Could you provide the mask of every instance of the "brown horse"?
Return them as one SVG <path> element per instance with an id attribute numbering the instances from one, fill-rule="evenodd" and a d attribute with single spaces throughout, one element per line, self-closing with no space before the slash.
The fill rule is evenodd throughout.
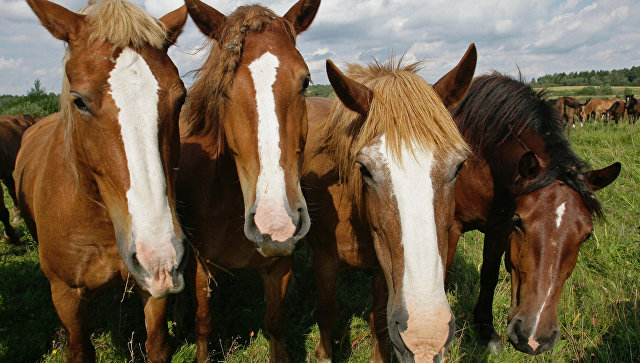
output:
<path id="1" fill-rule="evenodd" d="M 627 95 L 625 98 L 625 106 L 629 124 L 635 124 L 640 116 L 640 104 L 636 98 L 632 95 Z"/>
<path id="2" fill-rule="evenodd" d="M 611 121 L 611 120 L 615 121 L 616 125 L 618 124 L 619 120 L 622 120 L 625 114 L 626 106 L 625 107 L 625 102 L 621 100 L 616 100 L 609 109 L 606 110 L 606 117 L 607 121 Z"/>
<path id="3" fill-rule="evenodd" d="M 496 351 L 501 348 L 501 340 L 493 326 L 492 302 L 502 256 L 506 250 L 505 265 L 511 275 L 512 295 L 507 330 L 509 339 L 516 349 L 531 354 L 538 354 L 554 347 L 559 337 L 557 310 L 563 284 L 575 267 L 580 246 L 591 235 L 593 228 L 593 216 L 602 216 L 602 209 L 593 192 L 610 184 L 619 174 L 621 166 L 619 162 L 600 170 L 587 171 L 587 164 L 573 152 L 553 108 L 529 87 L 523 83 L 499 74 L 494 74 L 475 78 L 466 96 L 451 112 L 461 132 L 472 147 L 474 154 L 462 170 L 456 184 L 456 201 L 455 222 L 449 234 L 449 254 L 447 266 L 451 265 L 459 237 L 463 232 L 477 229 L 485 234 L 480 293 L 474 312 L 475 325 L 480 343 Z"/>
<path id="4" fill-rule="evenodd" d="M 142 292 L 148 332 L 146 347 L 150 360 L 166 362 L 169 358 L 167 322 L 152 320 L 156 301 L 168 293 L 179 292 L 183 287 L 183 235 L 174 208 L 174 183 L 179 155 L 178 116 L 186 92 L 176 68 L 167 55 L 167 49 L 175 41 L 187 18 L 185 6 L 169 14 L 158 21 L 133 4 L 123 1 L 103 0 L 85 8 L 80 15 L 46 0 L 28 0 L 29 5 L 52 35 L 68 43 L 60 112 L 38 123 L 27 131 L 15 165 L 18 197 L 25 221 L 38 242 L 41 268 L 50 281 L 53 304 L 68 334 L 68 359 L 73 362 L 93 361 L 95 356 L 87 325 L 87 302 L 95 293 L 131 275 L 146 291 Z"/>
<path id="5" fill-rule="evenodd" d="M 471 45 L 459 64 L 432 87 L 416 74 L 419 64 L 404 66 L 392 64 L 349 65 L 348 76 L 343 75 L 331 62 L 326 62 L 329 79 L 340 101 L 307 99 L 310 121 L 310 137 L 305 153 L 304 182 L 307 198 L 317 212 L 312 215 L 312 225 L 308 240 L 313 250 L 314 267 L 318 288 L 317 320 L 320 328 L 320 338 L 315 351 L 317 361 L 328 362 L 332 359 L 331 332 L 338 315 L 336 296 L 336 277 L 341 268 L 367 268 L 374 272 L 373 305 L 371 316 L 372 345 L 371 362 L 388 361 L 387 336 L 391 339 L 397 357 L 404 362 L 440 362 L 444 360 L 446 347 L 453 337 L 455 325 L 444 290 L 444 265 L 447 253 L 447 233 L 453 221 L 455 178 L 467 157 L 468 149 L 446 109 L 462 98 L 472 79 L 477 59 L 475 46 Z"/>
<path id="6" fill-rule="evenodd" d="M 577 99 L 570 97 L 561 97 L 557 99 L 549 102 L 554 106 L 557 113 L 562 116 L 562 118 L 567 126 L 568 127 L 575 127 L 575 117 L 577 116 L 582 126 L 584 126 L 584 121 L 581 114 L 583 105 Z"/>
<path id="7" fill-rule="evenodd" d="M 585 104 L 580 114 L 585 121 L 592 117 L 594 118 L 594 123 L 596 124 L 603 119 L 606 115 L 607 110 L 614 104 L 616 100 L 594 99 Z"/>
<path id="8" fill-rule="evenodd" d="M 307 234 L 310 223 L 306 203 L 301 191 L 300 182 L 302 155 L 307 135 L 305 91 L 311 81 L 308 67 L 295 47 L 296 36 L 308 28 L 314 18 L 320 4 L 320 0 L 300 0 L 282 18 L 263 6 L 243 6 L 227 17 L 198 0 L 187 0 L 188 11 L 202 32 L 210 37 L 213 42 L 209 56 L 189 92 L 189 100 L 181 118 L 187 135 L 183 142 L 178 183 L 181 218 L 197 256 L 195 290 L 197 302 L 196 323 L 197 361 L 206 361 L 208 353 L 208 336 L 210 332 L 209 291 L 210 278 L 222 269 L 250 268 L 258 270 L 263 277 L 266 300 L 266 330 L 271 334 L 271 356 L 273 361 L 283 361 L 287 359 L 284 347 L 285 326 L 281 318 L 280 307 L 291 274 L 292 254 L 297 242 Z"/>
<path id="9" fill-rule="evenodd" d="M 19 223 L 19 210 L 16 195 L 13 174 L 16 159 L 21 143 L 24 132 L 31 126 L 41 118 L 39 117 L 35 118 L 29 115 L 11 116 L 0 115 L 0 178 L 6 187 L 9 194 L 13 201 L 14 206 L 13 211 L 13 224 Z M 5 206 L 3 190 L 0 186 L 0 220 L 4 225 L 4 237 L 10 243 L 14 244 L 19 242 L 19 237 L 12 225 L 9 212 Z"/>

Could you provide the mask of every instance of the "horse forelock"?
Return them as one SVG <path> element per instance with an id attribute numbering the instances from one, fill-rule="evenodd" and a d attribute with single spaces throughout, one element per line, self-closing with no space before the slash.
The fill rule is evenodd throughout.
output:
<path id="1" fill-rule="evenodd" d="M 371 89 L 374 95 L 370 108 L 366 118 L 348 109 L 339 100 L 333 103 L 324 131 L 324 141 L 325 149 L 332 157 L 337 166 L 340 178 L 347 186 L 355 206 L 361 207 L 361 180 L 359 168 L 355 168 L 356 157 L 362 148 L 378 137 L 384 135 L 391 156 L 402 166 L 402 151 L 403 147 L 413 153 L 415 147 L 438 156 L 454 152 L 465 154 L 470 150 L 435 90 L 417 74 L 420 62 L 402 66 L 402 58 L 398 61 L 392 58 L 383 63 L 375 61 L 365 66 L 350 64 L 347 73 L 349 77 Z"/>
<path id="2" fill-rule="evenodd" d="M 583 175 L 589 168 L 588 163 L 575 154 L 566 138 L 560 117 L 550 104 L 544 98 L 544 91 L 536 92 L 522 81 L 494 72 L 493 74 L 476 77 L 472 83 L 465 97 L 451 111 L 460 131 L 466 138 L 475 154 L 479 154 L 490 163 L 497 158 L 510 157 L 506 155 L 499 155 L 500 145 L 504 143 L 513 135 L 519 135 L 526 131 L 534 132 L 543 140 L 550 163 L 537 178 L 522 185 L 513 185 L 511 191 L 516 195 L 527 194 L 551 184 L 556 180 L 560 180 L 579 193 L 583 202 L 592 215 L 602 217 L 602 208 L 594 193 L 588 186 Z"/>
<path id="3" fill-rule="evenodd" d="M 203 47 L 210 45 L 210 52 L 203 66 L 195 71 L 196 79 L 188 93 L 188 100 L 183 111 L 183 121 L 188 125 L 187 136 L 211 133 L 219 154 L 223 151 L 225 145 L 224 130 L 221 123 L 225 110 L 225 96 L 231 87 L 244 50 L 245 37 L 252 32 L 259 33 L 271 28 L 276 24 L 282 27 L 295 46 L 295 31 L 293 25 L 288 21 L 278 16 L 268 8 L 258 5 L 238 7 L 226 20 L 221 31 L 221 36 L 219 41 L 207 39 Z"/>
<path id="4" fill-rule="evenodd" d="M 113 45 L 113 51 L 127 47 L 141 48 L 147 45 L 157 49 L 163 49 L 167 39 L 167 29 L 162 23 L 151 16 L 138 6 L 127 1 L 121 0 L 92 0 L 77 13 L 86 15 L 87 28 L 90 33 L 87 41 Z M 71 173 L 77 181 L 78 175 L 76 168 L 75 149 L 72 135 L 75 123 L 74 108 L 70 91 L 70 84 L 66 73 L 64 73 L 60 99 L 60 110 L 65 129 L 65 153 L 68 159 Z M 71 57 L 71 49 L 67 45 L 63 60 L 63 70 Z"/>

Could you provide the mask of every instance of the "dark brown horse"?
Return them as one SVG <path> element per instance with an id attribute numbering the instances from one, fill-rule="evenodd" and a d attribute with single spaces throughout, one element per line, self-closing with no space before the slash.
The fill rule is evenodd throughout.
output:
<path id="1" fill-rule="evenodd" d="M 336 296 L 336 277 L 342 268 L 367 268 L 374 272 L 373 303 L 370 325 L 372 334 L 371 362 L 388 361 L 387 340 L 390 336 L 397 357 L 404 362 L 444 362 L 445 349 L 453 336 L 455 325 L 444 290 L 444 265 L 447 253 L 447 232 L 453 222 L 455 179 L 467 156 L 468 149 L 446 109 L 462 98 L 472 79 L 477 59 L 475 46 L 471 45 L 460 63 L 432 87 L 416 74 L 418 63 L 403 67 L 390 60 L 388 64 L 350 65 L 346 77 L 328 60 L 327 67 L 329 79 L 340 101 L 312 98 L 307 100 L 310 123 L 309 142 L 305 150 L 304 183 L 309 202 L 315 207 L 308 239 L 313 250 L 314 267 L 318 288 L 318 301 L 316 314 L 321 336 L 315 351 L 318 362 L 330 362 L 332 358 L 331 334 L 338 315 Z"/>
<path id="2" fill-rule="evenodd" d="M 635 124 L 640 116 L 640 104 L 636 98 L 632 95 L 627 95 L 625 98 L 625 106 L 629 124 Z"/>
<path id="3" fill-rule="evenodd" d="M 320 0 L 299 0 L 282 18 L 260 5 L 240 7 L 228 17 L 198 0 L 187 0 L 188 11 L 202 32 L 212 39 L 211 51 L 189 92 L 189 100 L 181 117 L 186 137 L 183 142 L 178 183 L 181 217 L 197 257 L 195 289 L 197 302 L 196 323 L 197 361 L 206 361 L 208 354 L 208 336 L 211 330 L 209 305 L 211 277 L 223 269 L 249 268 L 258 270 L 263 278 L 267 304 L 265 321 L 266 329 L 271 334 L 271 360 L 279 362 L 287 360 L 284 345 L 285 326 L 281 316 L 281 304 L 291 272 L 292 253 L 297 243 L 309 230 L 309 216 L 300 185 L 302 155 L 307 135 L 307 118 L 304 94 L 310 80 L 309 69 L 295 46 L 296 36 L 308 28 L 314 18 L 320 4 Z"/>
<path id="4" fill-rule="evenodd" d="M 554 348 L 560 334 L 557 312 L 562 286 L 575 267 L 580 246 L 591 235 L 593 228 L 593 216 L 602 216 L 602 209 L 593 192 L 610 184 L 619 174 L 621 166 L 619 162 L 600 170 L 587 171 L 587 164 L 573 152 L 553 108 L 529 87 L 523 83 L 499 74 L 494 74 L 475 78 L 466 96 L 451 112 L 461 132 L 475 153 L 462 170 L 456 185 L 456 203 L 455 222 L 449 234 L 449 254 L 447 266 L 450 266 L 461 233 L 477 229 L 485 234 L 480 293 L 474 312 L 475 325 L 480 343 L 494 350 L 501 349 L 501 340 L 493 326 L 492 302 L 502 256 L 506 250 L 505 266 L 511 274 L 512 288 L 511 307 L 507 332 L 510 341 L 516 349 L 533 355 Z"/>
<path id="5" fill-rule="evenodd" d="M 19 210 L 16 198 L 15 185 L 13 177 L 13 173 L 16 159 L 21 143 L 24 132 L 31 126 L 41 118 L 39 117 L 35 118 L 29 115 L 11 116 L 0 115 L 0 178 L 6 187 L 9 194 L 13 201 L 14 206 L 13 211 L 13 224 L 19 223 Z M 4 203 L 4 192 L 0 186 L 0 220 L 4 225 L 4 237 L 10 243 L 14 244 L 19 242 L 19 237 L 12 225 L 10 215 Z"/>
<path id="6" fill-rule="evenodd" d="M 611 121 L 611 120 L 615 121 L 616 125 L 620 122 L 619 121 L 623 119 L 625 112 L 626 109 L 625 102 L 621 100 L 616 100 L 610 108 L 606 110 L 607 120 L 607 121 Z"/>
<path id="7" fill-rule="evenodd" d="M 178 292 L 183 289 L 183 234 L 176 215 L 174 184 L 179 156 L 178 116 L 186 92 L 177 70 L 167 54 L 167 49 L 175 41 L 187 18 L 185 6 L 169 14 L 158 21 L 133 4 L 123 1 L 100 0 L 77 14 L 47 0 L 28 0 L 29 5 L 52 35 L 68 43 L 61 101 L 61 112 L 50 116 L 27 130 L 16 164 L 16 180 L 18 199 L 26 223 L 39 244 L 40 265 L 50 282 L 52 302 L 67 332 L 69 362 L 94 361 L 95 355 L 87 325 L 87 303 L 96 292 L 132 276 L 142 288 L 147 331 L 147 353 L 152 361 L 169 361 L 167 322 L 153 319 L 157 301 L 166 294 Z"/>

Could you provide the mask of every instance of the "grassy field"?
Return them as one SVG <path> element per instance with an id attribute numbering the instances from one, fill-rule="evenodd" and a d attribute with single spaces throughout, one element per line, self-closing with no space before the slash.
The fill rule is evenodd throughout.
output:
<path id="1" fill-rule="evenodd" d="M 600 98 L 605 99 L 620 98 L 624 98 L 625 91 L 631 90 L 636 97 L 640 94 L 640 87 L 626 86 L 615 86 L 609 87 L 613 90 L 613 94 L 601 94 L 597 92 L 603 89 L 600 87 L 592 87 L 596 93 L 587 95 L 580 92 L 586 87 L 584 86 L 560 86 L 556 87 L 535 88 L 536 91 L 545 90 L 546 98 L 553 99 L 564 96 L 571 96 L 583 102 L 587 99 L 593 99 Z"/>
<path id="2" fill-rule="evenodd" d="M 559 308 L 561 339 L 554 350 L 533 358 L 517 351 L 508 345 L 500 354 L 490 354 L 477 344 L 470 318 L 479 287 L 479 267 L 481 263 L 482 237 L 476 233 L 467 233 L 460 242 L 453 268 L 451 289 L 448 296 L 458 327 L 448 362 L 562 362 L 567 361 L 632 362 L 640 358 L 640 312 L 639 308 L 640 270 L 640 126 L 589 125 L 571 132 L 571 141 L 576 151 L 598 169 L 619 160 L 623 166 L 620 177 L 610 186 L 597 193 L 604 206 L 606 219 L 596 223 L 593 238 L 583 245 L 574 273 L 565 284 Z M 12 246 L 0 241 L 0 361 L 21 362 L 63 362 L 65 357 L 65 336 L 50 299 L 48 282 L 39 268 L 37 247 L 23 225 L 18 228 L 22 235 L 23 246 Z M 213 300 L 215 321 L 211 345 L 213 360 L 233 362 L 268 362 L 268 340 L 264 332 L 264 303 L 260 278 L 255 272 L 241 271 L 220 276 Z M 144 322 L 141 305 L 135 293 L 124 287 L 105 292 L 94 300 L 89 307 L 92 337 L 100 362 L 144 361 Z M 341 362 L 367 362 L 370 348 L 368 325 L 371 279 L 365 271 L 350 271 L 340 276 L 338 296 L 342 314 L 334 332 L 335 359 Z M 287 348 L 292 362 L 313 361 L 313 349 L 318 339 L 318 329 L 314 321 L 315 291 L 307 249 L 302 247 L 296 254 L 296 270 L 286 305 L 286 313 L 289 324 Z M 184 294 L 174 299 L 173 313 L 168 323 L 177 349 L 173 362 L 190 362 L 195 357 L 191 304 Z M 503 269 L 496 291 L 494 306 L 496 330 L 504 336 L 506 332 L 506 318 L 510 302 L 510 277 Z"/>

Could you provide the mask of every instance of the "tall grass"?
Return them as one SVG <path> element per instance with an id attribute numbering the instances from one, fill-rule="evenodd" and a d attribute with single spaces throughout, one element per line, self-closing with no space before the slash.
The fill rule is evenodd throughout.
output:
<path id="1" fill-rule="evenodd" d="M 605 208 L 606 220 L 596 221 L 594 237 L 583 245 L 573 274 L 565 284 L 559 308 L 561 335 L 557 348 L 535 357 L 516 351 L 507 343 L 500 354 L 489 353 L 479 346 L 472 328 L 472 313 L 479 287 L 479 269 L 482 253 L 482 235 L 473 232 L 465 234 L 461 240 L 451 276 L 452 287 L 448 297 L 456 317 L 457 331 L 449 356 L 449 362 L 559 362 L 582 361 L 623 362 L 637 361 L 640 356 L 640 315 L 639 311 L 640 245 L 638 230 L 640 223 L 640 126 L 589 125 L 572 131 L 571 141 L 576 151 L 598 169 L 619 160 L 623 166 L 619 178 L 611 185 L 597 193 Z M 0 242 L 0 361 L 27 361 L 64 362 L 66 338 L 51 302 L 48 283 L 39 268 L 37 247 L 23 226 L 19 228 L 24 245 L 16 247 Z M 211 341 L 212 359 L 232 362 L 268 362 L 269 341 L 264 330 L 263 318 L 265 309 L 260 278 L 255 272 L 238 272 L 233 275 L 219 275 L 217 288 L 213 290 L 214 330 Z M 145 331 L 141 305 L 133 290 L 122 287 L 100 294 L 90 305 L 90 327 L 99 362 L 143 361 Z M 371 277 L 366 271 L 351 271 L 340 275 L 338 293 L 340 317 L 334 333 L 334 356 L 338 362 L 363 362 L 368 360 L 370 349 L 368 318 L 371 301 Z M 296 253 L 294 280 L 286 301 L 287 349 L 292 362 L 315 361 L 313 351 L 319 335 L 313 314 L 315 310 L 315 284 L 310 266 L 311 256 L 305 247 Z M 173 362 L 188 362 L 195 358 L 192 309 L 187 293 L 175 298 L 169 325 L 177 351 Z M 505 336 L 507 314 L 510 302 L 510 277 L 502 268 L 494 302 L 495 324 L 499 333 Z"/>

